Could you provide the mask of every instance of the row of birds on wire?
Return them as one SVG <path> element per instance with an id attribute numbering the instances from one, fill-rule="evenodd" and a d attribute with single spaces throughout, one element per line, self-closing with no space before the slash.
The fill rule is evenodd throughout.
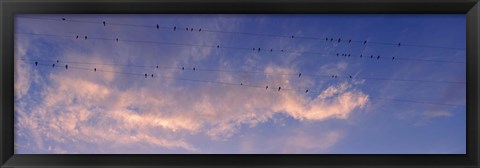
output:
<path id="1" fill-rule="evenodd" d="M 350 58 L 357 58 L 361 59 L 365 58 L 369 58 L 377 60 L 393 60 L 407 61 L 437 63 L 445 63 L 462 64 L 466 63 L 463 61 L 441 60 L 429 59 L 417 59 L 420 57 L 404 57 L 386 56 L 362 54 L 358 54 L 355 56 L 350 53 L 339 53 L 341 52 L 333 53 L 313 52 L 305 51 L 301 52 L 297 51 L 292 51 L 284 49 L 263 48 L 259 47 L 255 47 L 249 48 L 243 47 L 225 46 L 217 44 L 218 45 L 202 45 L 192 44 L 178 43 L 155 41 L 129 40 L 125 39 L 114 38 L 110 38 L 92 37 L 76 35 L 66 35 L 46 34 L 17 32 L 16 34 L 24 35 L 45 36 L 52 37 L 67 38 L 72 37 L 76 39 L 83 39 L 87 40 L 89 39 L 107 41 L 143 43 L 159 44 L 164 45 L 184 46 L 195 47 L 215 48 L 220 49 L 229 49 L 250 51 L 259 52 L 264 51 L 272 53 L 274 52 L 281 53 L 286 53 L 308 55 L 312 55 L 318 57 L 332 56 Z"/>
<path id="2" fill-rule="evenodd" d="M 213 72 L 234 73 L 244 73 L 259 74 L 275 76 L 292 76 L 294 75 L 299 77 L 299 78 L 303 75 L 315 77 L 330 78 L 339 78 L 337 74 L 330 75 L 322 74 L 305 74 L 300 72 L 296 73 L 269 73 L 261 71 L 246 71 L 238 70 L 216 69 L 208 69 L 193 67 L 187 68 L 184 66 L 178 67 L 151 65 L 116 64 L 112 63 L 99 63 L 87 62 L 69 61 L 67 60 L 61 61 L 57 59 L 55 63 L 51 64 L 53 68 L 61 62 L 65 64 L 65 68 L 68 69 L 68 64 L 81 64 L 86 65 L 109 66 L 132 67 L 140 68 L 171 69 L 178 70 L 205 71 Z M 429 80 L 407 79 L 380 78 L 376 77 L 360 77 L 352 75 L 348 75 L 346 76 L 340 76 L 340 78 L 355 79 L 360 80 L 378 80 L 389 81 L 412 82 L 424 82 L 442 84 L 452 84 L 465 86 L 466 82 L 456 81 L 441 81 Z M 46 62 L 55 62 L 54 60 L 34 60 L 35 67 L 39 65 L 39 61 Z M 96 67 L 92 70 L 96 71 Z M 19 60 L 27 61 L 23 59 Z"/>
<path id="3" fill-rule="evenodd" d="M 145 78 L 149 78 L 170 79 L 188 81 L 197 82 L 208 83 L 220 85 L 226 85 L 241 86 L 253 88 L 261 88 L 267 90 L 283 91 L 303 92 L 306 94 L 316 94 L 314 93 L 320 94 L 324 92 L 320 91 L 315 91 L 307 89 L 287 88 L 280 86 L 265 85 L 263 86 L 244 83 L 243 82 L 237 83 L 225 82 L 204 80 L 183 78 L 179 77 L 164 76 L 144 73 L 146 74 L 126 72 L 112 71 L 94 68 L 80 67 L 70 66 L 69 67 L 67 63 L 62 67 L 60 63 L 58 60 L 57 64 L 50 65 L 54 68 L 59 68 L 63 67 L 68 70 L 69 68 L 72 69 L 97 72 L 112 73 L 137 76 L 142 76 Z M 411 103 L 417 103 L 424 104 L 437 105 L 457 107 L 463 107 L 466 105 L 453 104 L 432 102 L 404 99 L 399 99 L 376 97 L 368 96 L 369 99 L 373 99 L 391 101 L 395 101 Z M 37 61 L 34 62 L 35 66 L 49 66 L 49 64 L 41 64 Z M 338 78 L 338 75 L 332 75 L 331 78 Z M 25 63 L 32 63 L 25 60 L 21 60 Z M 299 73 L 299 78 L 301 75 Z M 352 76 L 349 77 L 352 78 Z"/>
<path id="4" fill-rule="evenodd" d="M 191 32 L 195 31 L 202 32 L 220 33 L 227 34 L 234 34 L 256 36 L 281 37 L 284 38 L 299 39 L 322 40 L 339 43 L 343 41 L 347 43 L 359 43 L 364 45 L 368 44 L 383 45 L 388 45 L 400 47 L 403 46 L 413 47 L 434 48 L 448 49 L 457 50 L 465 50 L 465 48 L 453 47 L 440 46 L 428 45 L 408 44 L 404 44 L 400 42 L 389 43 L 387 42 L 379 42 L 364 40 L 356 40 L 348 39 L 342 40 L 341 38 L 323 37 L 324 38 L 318 37 L 299 36 L 291 35 L 285 35 L 265 34 L 259 33 L 241 32 L 233 31 L 217 30 L 197 28 L 190 27 L 170 26 L 161 26 L 158 24 L 148 25 L 144 25 L 121 23 L 116 23 L 104 21 L 100 22 L 70 19 L 63 17 L 61 19 L 49 18 L 22 17 L 21 17 L 20 18 L 28 19 L 47 20 L 59 21 L 76 22 L 82 23 L 101 24 L 105 27 L 108 25 L 120 26 L 124 26 L 161 29 L 169 29 L 175 31 L 180 31 L 182 30 Z"/>

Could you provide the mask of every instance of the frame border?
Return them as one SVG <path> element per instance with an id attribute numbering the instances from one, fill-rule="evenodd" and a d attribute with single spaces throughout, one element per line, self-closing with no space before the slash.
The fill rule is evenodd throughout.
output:
<path id="1" fill-rule="evenodd" d="M 201 2 L 193 0 L 119 0 L 115 1 L 109 0 L 98 1 L 90 0 L 85 1 L 71 0 L 44 0 L 40 1 L 28 0 L 0 0 L 1 30 L 0 50 L 2 54 L 0 58 L 0 109 L 0 167 L 126 167 L 210 167 L 214 166 L 231 167 L 238 166 L 261 167 L 325 167 L 350 166 L 359 167 L 446 167 L 475 167 L 480 166 L 479 156 L 480 148 L 479 136 L 480 126 L 478 122 L 479 87 L 479 48 L 480 44 L 479 37 L 480 6 L 477 0 L 438 0 L 434 2 L 425 0 L 297 0 L 250 0 L 241 2 L 237 0 L 205 0 Z M 139 13 L 143 14 L 164 13 L 237 13 L 244 14 L 248 13 L 263 14 L 331 14 L 335 13 L 356 14 L 466 14 L 467 34 L 467 88 L 467 155 L 448 154 L 444 155 L 428 154 L 423 155 L 415 154 L 404 155 L 394 154 L 364 154 L 360 155 L 350 154 L 314 155 L 303 154 L 291 155 L 259 154 L 232 154 L 228 155 L 210 154 L 186 154 L 178 155 L 170 154 L 148 155 L 117 155 L 111 154 L 103 155 L 60 155 L 14 154 L 14 136 L 13 81 L 14 23 L 14 15 L 23 13 L 58 13 L 79 14 L 83 13 L 112 14 L 118 13 L 127 14 Z"/>

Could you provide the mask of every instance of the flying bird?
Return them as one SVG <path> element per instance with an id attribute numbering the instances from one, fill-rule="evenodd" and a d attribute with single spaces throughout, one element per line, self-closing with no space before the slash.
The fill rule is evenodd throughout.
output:
<path id="1" fill-rule="evenodd" d="M 291 38 L 295 38 L 294 37 L 292 34 Z"/>
<path id="2" fill-rule="evenodd" d="M 333 38 L 331 38 L 330 40 L 332 43 L 333 39 Z"/>
<path id="3" fill-rule="evenodd" d="M 154 75 L 152 73 L 151 75 L 152 79 Z"/>
<path id="4" fill-rule="evenodd" d="M 285 52 L 284 51 L 282 48 L 281 52 Z"/>
<path id="5" fill-rule="evenodd" d="M 269 51 L 272 52 L 274 50 L 272 49 Z"/>
<path id="6" fill-rule="evenodd" d="M 326 41 L 328 41 L 328 38 L 326 38 Z"/>
<path id="7" fill-rule="evenodd" d="M 339 53 L 337 53 L 337 56 L 339 56 Z"/>
<path id="8" fill-rule="evenodd" d="M 219 45 L 217 45 L 217 48 L 219 48 Z"/>
<path id="9" fill-rule="evenodd" d="M 262 49 L 258 48 L 258 52 L 259 51 Z"/>
<path id="10" fill-rule="evenodd" d="M 352 78 L 351 74 L 350 77 L 349 75 L 350 79 Z"/>
<path id="11" fill-rule="evenodd" d="M 184 70 L 184 67 L 182 67 L 182 70 Z"/>
<path id="12" fill-rule="evenodd" d="M 348 54 L 348 57 L 350 57 L 350 54 Z"/>
<path id="13" fill-rule="evenodd" d="M 158 69 L 159 67 L 157 64 L 156 68 Z"/>
<path id="14" fill-rule="evenodd" d="M 191 28 L 191 31 L 193 31 L 193 28 Z"/>
<path id="15" fill-rule="evenodd" d="M 186 31 L 188 31 L 188 28 L 186 28 Z"/>
<path id="16" fill-rule="evenodd" d="M 373 58 L 373 55 L 371 55 L 371 58 Z"/>

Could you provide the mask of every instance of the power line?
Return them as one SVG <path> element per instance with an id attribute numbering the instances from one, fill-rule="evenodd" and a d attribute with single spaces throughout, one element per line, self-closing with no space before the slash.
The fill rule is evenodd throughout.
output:
<path id="1" fill-rule="evenodd" d="M 238 70 L 216 69 L 209 69 L 196 67 L 196 71 L 216 72 L 223 73 L 230 73 L 253 74 L 257 74 L 277 76 L 297 76 L 299 77 L 304 76 L 308 76 L 326 78 L 332 78 L 332 75 L 336 76 L 333 78 L 338 78 L 364 80 L 370 80 L 393 81 L 406 82 L 435 83 L 456 84 L 465 86 L 466 82 L 452 81 L 434 81 L 428 80 L 406 79 L 380 78 L 378 77 L 358 77 L 354 75 L 350 75 L 340 76 L 334 74 L 325 75 L 327 74 L 306 74 L 301 72 L 295 73 L 270 73 L 259 71 L 244 71 Z M 142 68 L 163 69 L 184 70 L 188 71 L 195 67 L 176 67 L 160 65 L 143 65 L 125 64 L 105 63 L 83 62 L 63 60 L 56 60 L 62 63 L 70 64 L 91 65 L 109 66 L 130 67 Z M 55 62 L 55 60 L 35 59 L 37 61 L 51 62 Z M 21 59 L 16 59 L 19 60 L 25 61 L 27 60 Z"/>
<path id="2" fill-rule="evenodd" d="M 195 82 L 208 83 L 222 85 L 237 86 L 255 88 L 259 89 L 263 89 L 263 86 L 256 85 L 252 85 L 245 83 L 235 83 L 216 81 L 201 80 L 184 78 L 165 76 L 150 74 L 146 73 L 144 74 L 125 72 L 113 71 L 103 70 L 95 68 L 94 69 L 81 67 L 72 67 L 65 63 L 65 70 L 69 68 L 71 69 L 84 70 L 84 71 L 103 72 L 120 74 L 136 76 L 148 78 L 158 78 L 178 80 L 188 81 Z M 465 105 L 452 104 L 444 103 L 429 102 L 416 100 L 400 99 L 385 98 L 379 97 L 374 97 L 368 96 L 368 98 L 377 99 L 379 100 L 392 101 L 422 104 L 439 105 L 446 106 L 465 107 Z M 278 90 L 279 92 L 285 90 L 293 91 L 297 92 L 298 91 L 305 92 L 305 94 L 311 93 L 315 93 L 319 94 L 323 91 L 313 91 L 306 89 L 283 88 L 279 85 Z M 52 66 L 52 68 L 63 68 L 64 66 L 59 64 L 51 64 L 53 65 L 47 64 L 39 64 L 35 61 L 35 66 Z M 272 85 L 266 85 L 266 90 L 268 90 L 268 86 L 271 86 L 270 90 L 277 88 Z"/>
<path id="3" fill-rule="evenodd" d="M 121 26 L 138 27 L 142 28 L 159 29 L 175 30 L 178 29 L 179 31 L 184 29 L 187 31 L 192 31 L 216 33 L 231 34 L 245 35 L 252 36 L 277 37 L 282 38 L 299 39 L 314 40 L 336 41 L 341 42 L 341 38 L 337 38 L 327 37 L 312 37 L 306 36 L 288 35 L 272 34 L 254 33 L 248 32 L 228 31 L 218 30 L 187 27 L 169 26 L 159 26 L 159 24 L 146 25 L 134 24 L 116 23 L 112 22 L 108 22 L 107 21 L 108 25 Z M 402 46 L 412 47 L 435 48 L 440 49 L 461 50 L 465 50 L 465 48 L 454 47 L 438 46 L 429 45 L 411 44 L 406 44 L 399 42 L 397 43 L 379 42 L 363 40 L 354 40 L 351 39 L 347 40 L 343 40 L 347 43 L 359 43 L 364 45 L 368 44 L 383 45 L 387 45 L 401 47 Z M 103 24 L 105 27 L 105 21 L 101 22 L 89 21 L 70 19 L 62 18 L 63 19 L 47 18 L 21 17 L 16 17 L 19 18 L 29 19 L 44 20 L 56 21 L 71 22 L 83 23 L 96 24 Z"/>
<path id="4" fill-rule="evenodd" d="M 280 49 L 266 48 L 262 50 L 266 53 L 292 53 L 310 55 L 316 56 L 323 57 L 327 56 L 332 57 L 353 58 L 366 60 L 368 59 L 376 61 L 380 60 L 393 62 L 396 61 L 406 61 L 423 62 L 442 63 L 465 64 L 466 62 L 459 61 L 443 60 L 419 59 L 412 57 L 408 58 L 396 57 L 390 57 L 386 56 L 362 54 L 358 55 L 353 55 L 349 53 L 338 53 L 330 54 L 332 53 L 310 52 L 305 52 L 289 51 L 285 49 Z M 252 48 L 238 47 L 218 45 L 207 45 L 189 44 L 166 42 L 155 41 L 135 40 L 128 40 L 116 38 L 90 37 L 86 36 L 72 35 L 61 35 L 47 34 L 33 33 L 19 32 L 15 32 L 15 34 L 26 35 L 41 36 L 54 37 L 67 38 L 71 38 L 81 40 L 81 39 L 88 40 L 98 40 L 109 41 L 122 42 L 145 43 L 150 44 L 171 45 L 176 46 L 199 47 L 210 48 L 225 49 L 229 49 L 249 51 L 258 52 L 262 52 L 261 48 Z"/>

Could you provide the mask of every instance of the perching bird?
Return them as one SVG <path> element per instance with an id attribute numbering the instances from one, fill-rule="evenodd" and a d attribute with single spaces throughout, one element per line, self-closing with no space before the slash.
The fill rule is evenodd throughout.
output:
<path id="1" fill-rule="evenodd" d="M 59 60 L 58 60 L 55 62 L 59 63 Z"/>
<path id="2" fill-rule="evenodd" d="M 159 25 L 157 23 L 156 28 L 159 29 Z"/>
<path id="3" fill-rule="evenodd" d="M 334 78 L 334 75 L 332 75 L 332 78 Z"/>
<path id="4" fill-rule="evenodd" d="M 278 90 L 279 92 L 281 89 L 281 87 L 279 87 Z"/>
<path id="5" fill-rule="evenodd" d="M 258 48 L 258 52 L 259 51 L 262 49 Z"/>
<path id="6" fill-rule="evenodd" d="M 243 83 L 240 84 L 243 85 Z"/>
<path id="7" fill-rule="evenodd" d="M 281 52 L 285 52 L 284 51 L 282 48 Z"/>
<path id="8" fill-rule="evenodd" d="M 85 40 L 87 40 L 87 36 L 85 36 Z"/>
<path id="9" fill-rule="evenodd" d="M 301 77 L 301 73 L 300 72 L 298 76 Z"/>
<path id="10" fill-rule="evenodd" d="M 342 40 L 339 38 L 338 41 L 338 43 Z"/>
<path id="11" fill-rule="evenodd" d="M 368 42 L 365 40 L 364 43 L 365 44 Z"/>
<path id="12" fill-rule="evenodd" d="M 380 57 L 381 56 L 377 56 L 377 61 Z"/>
<path id="13" fill-rule="evenodd" d="M 398 46 L 402 45 L 400 44 L 402 43 L 398 43 Z"/>
<path id="14" fill-rule="evenodd" d="M 191 31 L 193 31 L 193 28 L 191 28 Z"/>
<path id="15" fill-rule="evenodd" d="M 39 65 L 38 64 L 37 60 L 35 63 L 35 66 Z"/>
<path id="16" fill-rule="evenodd" d="M 349 75 L 350 79 L 352 78 L 351 74 L 350 77 Z"/>
<path id="17" fill-rule="evenodd" d="M 308 93 L 308 89 L 304 92 L 307 93 Z"/>
<path id="18" fill-rule="evenodd" d="M 145 74 L 145 78 L 147 78 L 147 74 Z"/>
<path id="19" fill-rule="evenodd" d="M 292 34 L 291 38 L 295 38 L 294 37 Z"/>
<path id="20" fill-rule="evenodd" d="M 188 28 L 186 28 L 186 31 L 188 31 Z"/>
<path id="21" fill-rule="evenodd" d="M 67 20 L 64 18 L 62 18 L 62 20 Z"/>
<path id="22" fill-rule="evenodd" d="M 332 43 L 333 39 L 333 38 L 331 38 L 330 40 Z"/>
<path id="23" fill-rule="evenodd" d="M 52 67 L 55 67 L 55 64 L 53 64 Z"/>
<path id="24" fill-rule="evenodd" d="M 350 57 L 350 54 L 348 54 L 348 57 Z"/>
<path id="25" fill-rule="evenodd" d="M 326 38 L 326 41 L 328 41 L 328 38 Z"/>
<path id="26" fill-rule="evenodd" d="M 94 68 L 95 73 L 96 72 L 96 68 Z"/>
<path id="27" fill-rule="evenodd" d="M 176 31 L 176 26 L 174 26 L 173 30 Z"/>
<path id="28" fill-rule="evenodd" d="M 201 32 L 201 28 L 200 27 L 199 32 Z"/>
<path id="29" fill-rule="evenodd" d="M 350 44 L 352 40 L 349 40 L 349 42 Z"/>
<path id="30" fill-rule="evenodd" d="M 104 27 L 106 24 L 104 20 L 103 23 Z"/>
<path id="31" fill-rule="evenodd" d="M 80 37 L 77 35 L 76 38 L 77 39 Z"/>
<path id="32" fill-rule="evenodd" d="M 339 53 L 337 53 L 337 56 L 339 56 Z"/>
<path id="33" fill-rule="evenodd" d="M 68 69 L 68 65 L 65 65 L 65 68 Z"/>
<path id="34" fill-rule="evenodd" d="M 116 42 L 118 42 L 118 38 L 116 38 Z"/>
<path id="35" fill-rule="evenodd" d="M 157 64 L 156 68 L 158 69 L 159 67 Z"/>
<path id="36" fill-rule="evenodd" d="M 364 57 L 362 56 L 364 55 L 360 55 L 360 58 Z"/>
<path id="37" fill-rule="evenodd" d="M 371 55 L 371 58 L 373 58 L 373 55 Z"/>
<path id="38" fill-rule="evenodd" d="M 396 57 L 392 57 L 392 60 L 396 59 L 394 58 Z"/>
<path id="39" fill-rule="evenodd" d="M 152 73 L 151 75 L 152 79 L 154 75 Z"/>
<path id="40" fill-rule="evenodd" d="M 195 71 L 195 67 L 194 66 L 193 71 Z"/>
<path id="41" fill-rule="evenodd" d="M 335 75 L 335 79 L 336 78 L 339 76 Z"/>
<path id="42" fill-rule="evenodd" d="M 184 67 L 182 67 L 182 70 L 184 70 Z"/>
<path id="43" fill-rule="evenodd" d="M 266 87 L 266 91 L 268 88 L 268 84 Z"/>
<path id="44" fill-rule="evenodd" d="M 217 45 L 217 48 L 219 48 L 219 45 Z"/>
<path id="45" fill-rule="evenodd" d="M 269 51 L 272 52 L 274 50 L 272 49 Z"/>

